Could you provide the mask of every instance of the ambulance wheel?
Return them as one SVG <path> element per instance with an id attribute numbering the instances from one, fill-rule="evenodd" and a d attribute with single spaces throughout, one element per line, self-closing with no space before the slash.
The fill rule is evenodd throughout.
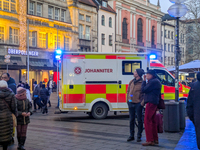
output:
<path id="1" fill-rule="evenodd" d="M 107 117 L 108 111 L 108 106 L 107 108 L 106 104 L 102 103 L 98 103 L 94 105 L 91 114 L 92 112 L 92 116 L 96 119 L 103 119 Z"/>

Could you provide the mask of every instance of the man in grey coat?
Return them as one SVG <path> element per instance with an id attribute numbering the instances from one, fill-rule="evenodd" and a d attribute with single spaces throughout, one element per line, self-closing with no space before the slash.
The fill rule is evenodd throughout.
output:
<path id="1" fill-rule="evenodd" d="M 192 84 L 189 94 L 187 102 L 187 112 L 188 116 L 193 123 L 195 127 L 196 132 L 196 136 L 197 140 L 198 149 L 200 149 L 200 72 L 198 72 L 197 75 L 197 80 L 196 82 Z"/>

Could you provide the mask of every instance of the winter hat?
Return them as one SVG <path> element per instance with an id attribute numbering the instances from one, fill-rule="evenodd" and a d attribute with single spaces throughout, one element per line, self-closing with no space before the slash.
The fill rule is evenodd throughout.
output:
<path id="1" fill-rule="evenodd" d="M 8 88 L 8 85 L 6 81 L 2 80 L 0 80 L 0 88 Z"/>
<path id="2" fill-rule="evenodd" d="M 26 95 L 26 89 L 22 87 L 18 87 L 20 88 L 17 88 L 17 94 L 22 95 L 25 93 Z"/>
<path id="3" fill-rule="evenodd" d="M 149 70 L 148 69 L 147 74 L 151 74 L 152 76 L 156 77 L 156 74 L 154 70 Z"/>
<path id="4" fill-rule="evenodd" d="M 143 69 L 136 69 L 137 74 L 141 77 L 143 77 L 141 76 L 145 74 L 145 73 Z"/>
<path id="5" fill-rule="evenodd" d="M 200 72 L 198 72 L 197 75 L 197 80 L 200 81 Z"/>

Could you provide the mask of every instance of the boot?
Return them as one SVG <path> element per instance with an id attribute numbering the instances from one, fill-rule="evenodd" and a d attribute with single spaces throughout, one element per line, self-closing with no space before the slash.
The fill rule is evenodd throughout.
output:
<path id="1" fill-rule="evenodd" d="M 24 146 L 26 138 L 27 137 L 22 137 L 20 138 L 21 150 L 25 150 Z"/>
<path id="2" fill-rule="evenodd" d="M 17 136 L 18 141 L 18 145 L 17 149 L 20 150 L 21 150 L 21 146 L 20 139 L 22 138 L 18 137 Z"/>

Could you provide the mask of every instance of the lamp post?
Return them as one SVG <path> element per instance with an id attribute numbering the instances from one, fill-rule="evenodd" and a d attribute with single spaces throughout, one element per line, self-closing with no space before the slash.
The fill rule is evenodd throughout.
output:
<path id="1" fill-rule="evenodd" d="M 188 10 L 186 6 L 183 3 L 187 0 L 169 0 L 170 2 L 174 3 L 176 3 L 171 6 L 170 7 L 168 10 L 169 15 L 171 15 L 171 16 L 176 18 L 176 45 L 175 62 L 175 69 L 176 67 L 175 76 L 175 101 L 178 102 L 179 98 L 179 67 L 180 55 L 179 38 L 179 19 L 186 14 Z"/>

